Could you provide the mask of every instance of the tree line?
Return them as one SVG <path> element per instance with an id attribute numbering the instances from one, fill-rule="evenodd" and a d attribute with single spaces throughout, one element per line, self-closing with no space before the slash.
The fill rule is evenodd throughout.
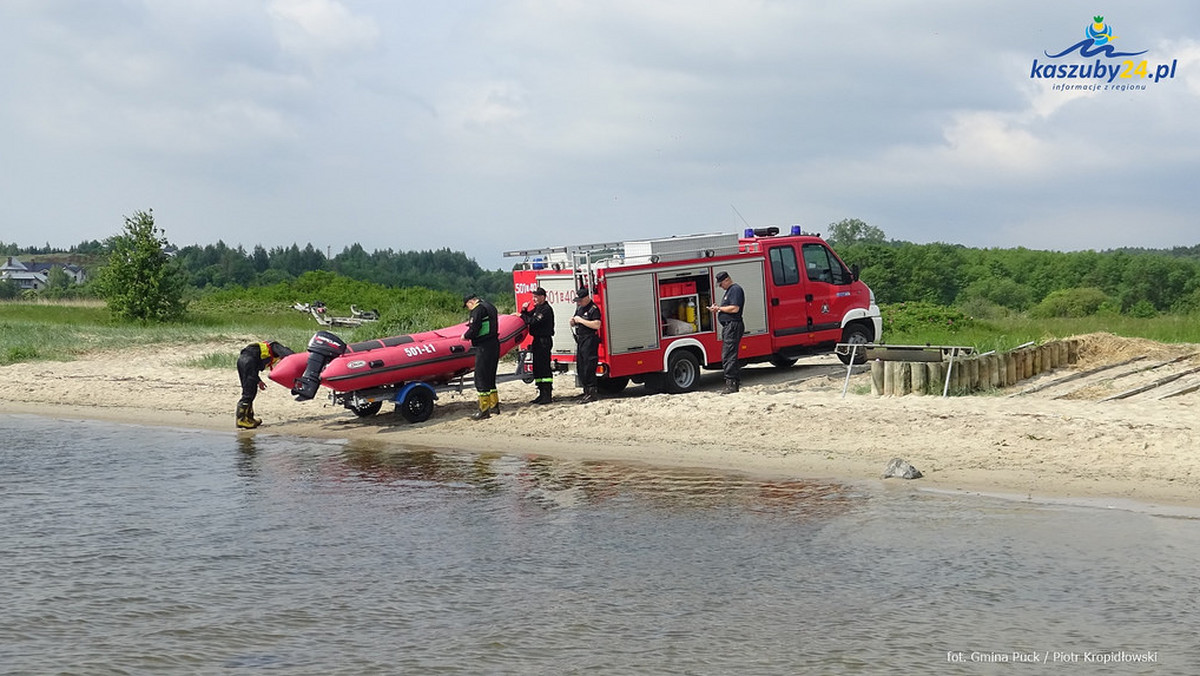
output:
<path id="1" fill-rule="evenodd" d="M 1102 313 L 1147 317 L 1163 313 L 1188 314 L 1200 311 L 1200 245 L 1166 250 L 1130 249 L 1103 251 L 1056 252 L 1023 248 L 983 249 L 944 243 L 919 244 L 889 239 L 882 230 L 854 218 L 829 225 L 826 238 L 844 260 L 859 270 L 861 279 L 870 285 L 881 304 L 921 302 L 956 308 L 981 317 L 1017 311 L 1035 316 L 1084 316 Z M 63 256 L 94 271 L 94 281 L 83 288 L 51 289 L 60 295 L 88 295 L 106 297 L 104 291 L 114 293 L 130 279 L 114 281 L 111 264 L 156 261 L 153 273 L 184 297 L 198 298 L 220 291 L 293 284 L 318 272 L 389 288 L 419 287 L 459 295 L 471 290 L 499 300 L 511 296 L 510 272 L 485 270 L 463 253 L 446 248 L 427 251 L 366 250 L 356 242 L 331 257 L 311 245 L 246 249 L 222 243 L 174 248 L 154 225 L 152 213 L 139 212 L 127 220 L 125 232 L 102 241 L 86 241 L 66 251 L 21 248 L 0 242 L 0 251 L 9 255 Z M 0 287 L 0 298 L 15 295 L 15 289 Z M 133 278 L 150 273 L 135 269 Z"/>
<path id="2" fill-rule="evenodd" d="M 958 307 L 981 316 L 1001 311 L 1027 312 L 1034 316 L 1085 316 L 1104 312 L 1146 317 L 1163 313 L 1190 314 L 1200 310 L 1200 246 L 1162 250 L 1132 249 L 1067 252 L 1033 250 L 1022 247 L 1005 249 L 983 249 L 943 243 L 921 244 L 887 239 L 882 231 L 854 218 L 831 224 L 827 239 L 846 263 L 859 268 L 861 279 L 871 287 L 880 303 L 921 302 Z"/>

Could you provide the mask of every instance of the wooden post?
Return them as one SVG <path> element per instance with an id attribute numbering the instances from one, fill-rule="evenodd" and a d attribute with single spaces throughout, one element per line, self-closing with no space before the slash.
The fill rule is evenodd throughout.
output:
<path id="1" fill-rule="evenodd" d="M 982 389 L 981 382 L 981 368 L 980 358 L 973 356 L 967 360 L 968 370 L 967 368 L 968 382 L 967 391 L 973 392 Z"/>
<path id="2" fill-rule="evenodd" d="M 965 388 L 966 379 L 965 375 L 967 371 L 966 365 L 964 360 L 961 356 L 954 358 L 952 364 L 948 360 L 946 368 L 951 368 L 950 387 L 949 394 L 961 394 Z"/>
<path id="3" fill-rule="evenodd" d="M 946 374 L 945 367 L 945 362 L 927 362 L 927 385 L 931 394 L 941 395 Z"/>
<path id="4" fill-rule="evenodd" d="M 896 396 L 897 392 L 897 379 L 899 362 L 889 361 L 885 363 L 885 371 L 884 392 L 885 396 Z"/>
<path id="5" fill-rule="evenodd" d="M 928 372 L 925 363 L 920 362 L 916 362 L 912 364 L 911 373 L 911 382 L 913 394 L 920 395 L 925 395 L 928 391 L 928 380 L 927 376 Z"/>
<path id="6" fill-rule="evenodd" d="M 895 385 L 895 394 L 898 396 L 904 396 L 909 394 L 912 390 L 911 384 L 912 362 L 899 362 L 899 366 L 897 372 L 897 381 Z"/>
<path id="7" fill-rule="evenodd" d="M 878 359 L 871 362 L 871 382 L 872 394 L 876 396 L 882 396 L 884 388 L 884 362 Z"/>

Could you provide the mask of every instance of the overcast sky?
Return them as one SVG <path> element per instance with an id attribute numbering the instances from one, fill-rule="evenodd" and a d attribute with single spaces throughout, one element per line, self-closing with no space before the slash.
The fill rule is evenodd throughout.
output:
<path id="1" fill-rule="evenodd" d="M 337 251 L 356 242 L 369 250 L 460 249 L 489 269 L 505 266 L 504 250 L 707 232 L 736 232 L 745 226 L 799 224 L 818 233 L 842 218 L 859 218 L 899 240 L 1067 250 L 1200 244 L 1200 2 L 903 1 L 561 0 L 556 2 L 349 0 L 0 0 L 0 242 L 64 247 L 121 233 L 125 216 L 153 208 L 157 224 L 174 244 L 306 245 Z M 1119 65 L 1147 61 L 1147 75 L 1112 80 L 1146 89 L 1063 91 L 1053 85 L 1107 82 L 1093 78 L 1043 78 L 1045 64 Z M 1098 13 L 1113 31 L 1112 47 L 1138 56 L 1049 57 L 1079 42 Z M 1174 68 L 1173 76 L 1151 81 L 1159 66 Z"/>

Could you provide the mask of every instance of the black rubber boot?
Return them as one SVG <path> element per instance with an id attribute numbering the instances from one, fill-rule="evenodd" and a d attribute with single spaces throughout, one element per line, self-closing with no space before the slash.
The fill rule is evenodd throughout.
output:
<path id="1" fill-rule="evenodd" d="M 543 405 L 552 403 L 552 383 L 545 382 L 536 383 L 540 394 L 530 403 L 534 404 Z"/>
<path id="2" fill-rule="evenodd" d="M 594 402 L 598 400 L 597 387 L 584 387 L 584 393 L 579 403 L 585 403 L 583 404 Z"/>

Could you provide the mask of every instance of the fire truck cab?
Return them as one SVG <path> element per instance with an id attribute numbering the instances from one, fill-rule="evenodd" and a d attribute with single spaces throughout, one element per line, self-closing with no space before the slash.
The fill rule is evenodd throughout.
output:
<path id="1" fill-rule="evenodd" d="M 630 381 L 644 383 L 650 391 L 687 392 L 697 387 L 701 368 L 721 368 L 721 328 L 709 308 L 723 294 L 714 277 L 724 271 L 745 290 L 744 333 L 739 352 L 745 362 L 767 361 L 783 369 L 792 365 L 800 356 L 833 351 L 836 344 L 878 342 L 882 329 L 881 315 L 872 291 L 845 265 L 825 241 L 794 226 L 788 235 L 780 235 L 777 228 L 748 229 L 742 234 L 706 234 L 505 252 L 504 256 L 524 258 L 512 271 L 517 308 L 527 307 L 537 286 L 544 288 L 555 313 L 556 326 L 552 358 L 561 363 L 574 361 L 575 344 L 568 322 L 576 309 L 576 289 L 586 286 L 602 314 L 598 387 L 608 393 L 620 392 Z M 845 363 L 851 357 L 838 353 Z"/>

